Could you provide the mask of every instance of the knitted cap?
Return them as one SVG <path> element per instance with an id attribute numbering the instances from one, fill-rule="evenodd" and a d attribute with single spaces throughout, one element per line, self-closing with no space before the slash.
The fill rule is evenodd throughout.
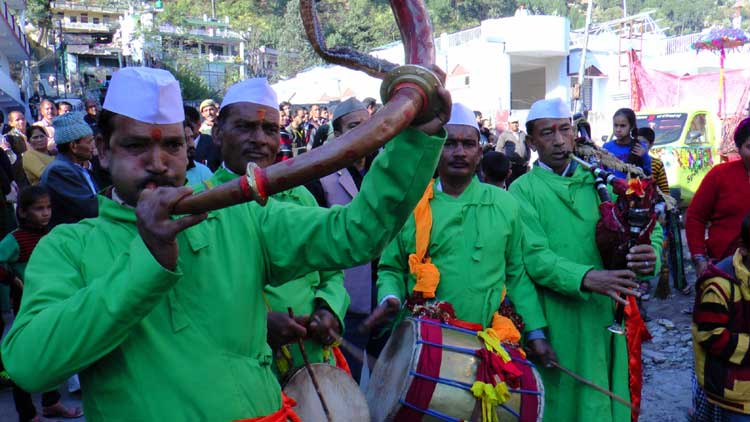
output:
<path id="1" fill-rule="evenodd" d="M 90 127 L 83 119 L 83 114 L 76 112 L 70 112 L 53 119 L 52 124 L 55 131 L 54 134 L 54 140 L 57 145 L 69 143 L 83 138 L 87 136 L 93 135 L 92 129 Z"/>

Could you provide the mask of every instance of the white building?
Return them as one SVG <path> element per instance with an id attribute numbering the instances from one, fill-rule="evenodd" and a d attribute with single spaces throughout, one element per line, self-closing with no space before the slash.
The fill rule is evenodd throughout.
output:
<path id="1" fill-rule="evenodd" d="M 448 74 L 446 84 L 454 99 L 480 111 L 502 127 L 510 114 L 516 115 L 523 125 L 529 106 L 538 99 L 559 97 L 572 102 L 573 86 L 577 83 L 584 31 L 570 31 L 568 19 L 562 17 L 533 15 L 486 20 L 478 27 L 452 34 L 441 34 L 436 40 L 436 63 Z M 647 12 L 627 18 L 594 25 L 589 39 L 581 97 L 597 138 L 611 133 L 611 116 L 619 107 L 630 107 L 630 78 L 628 52 L 631 48 L 636 51 L 645 67 L 681 75 L 719 71 L 719 55 L 708 52 L 696 53 L 690 46 L 703 35 L 695 34 L 678 37 L 667 37 Z M 345 99 L 352 96 L 379 98 L 380 81 L 361 73 L 337 66 L 319 66 L 300 73 L 293 78 L 274 84 L 280 99 L 302 104 L 321 103 Z M 750 46 L 739 50 L 726 52 L 726 69 L 750 69 Z M 401 43 L 395 43 L 370 52 L 376 56 L 402 65 L 404 56 Z M 716 106 L 716 92 L 706 93 L 705 106 L 712 111 Z"/>
<path id="2" fill-rule="evenodd" d="M 22 12 L 25 8 L 25 0 L 15 0 L 11 2 L 0 1 L 0 109 L 6 117 L 8 112 L 14 110 L 27 110 L 25 103 L 22 98 L 19 85 L 11 76 L 11 68 L 20 69 L 19 78 L 24 85 L 29 86 L 28 60 L 30 59 L 31 49 L 17 18 L 12 14 L 11 10 Z M 28 92 L 24 94 L 28 97 Z"/>

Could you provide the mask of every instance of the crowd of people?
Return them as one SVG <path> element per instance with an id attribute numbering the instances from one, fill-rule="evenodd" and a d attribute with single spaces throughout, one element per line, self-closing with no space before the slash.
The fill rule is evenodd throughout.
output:
<path id="1" fill-rule="evenodd" d="M 586 136 L 562 99 L 535 101 L 525 120 L 525 131 L 512 115 L 507 130 L 499 133 L 470 105 L 451 102 L 449 92 L 440 89 L 441 111 L 429 121 L 405 129 L 383 148 L 330 174 L 294 188 L 251 202 L 199 214 L 171 217 L 175 204 L 191 194 L 208 194 L 226 182 L 250 180 L 249 168 L 263 169 L 338 140 L 379 112 L 377 100 L 351 98 L 338 104 L 301 106 L 279 101 L 264 78 L 247 79 L 230 87 L 220 102 L 206 98 L 197 109 L 183 104 L 178 83 L 168 71 L 133 67 L 116 71 L 102 105 L 86 100 L 86 114 L 73 112 L 66 102 L 41 101 L 39 121 L 29 126 L 22 112 L 9 112 L 0 158 L 0 182 L 4 196 L 1 225 L 0 280 L 9 286 L 15 319 L 3 341 L 0 356 L 22 422 L 41 420 L 28 392 L 43 392 L 41 415 L 51 417 L 86 417 L 88 421 L 141 420 L 295 420 L 293 403 L 279 385 L 306 360 L 338 366 L 359 382 L 367 377 L 366 356 L 378 357 L 389 335 L 378 335 L 416 305 L 449 302 L 453 318 L 510 344 L 521 344 L 540 372 L 544 387 L 545 421 L 626 421 L 634 417 L 629 408 L 561 373 L 558 364 L 617 395 L 638 402 L 630 379 L 631 363 L 626 339 L 604 329 L 614 321 L 616 307 L 647 296 L 662 265 L 665 234 L 658 224 L 646 243 L 625 249 L 622 269 L 606 269 L 596 241 L 600 209 L 594 174 L 571 157 L 577 138 Z M 750 391 L 746 386 L 750 352 L 748 263 L 750 196 L 750 120 L 744 120 L 734 135 L 742 160 L 718 165 L 709 172 L 687 211 L 686 235 L 697 272 L 694 321 L 696 392 L 694 420 L 750 420 Z M 634 111 L 622 108 L 613 115 L 611 139 L 601 148 L 652 177 L 665 197 L 670 192 L 662 161 L 648 153 L 654 142 L 654 130 L 637 127 Z M 83 409 L 64 407 L 57 390 L 67 379 L 83 392 Z M 512 325 L 500 306 L 508 302 L 514 307 Z M 621 169 L 612 169 L 621 179 L 632 176 Z M 307 358 L 296 343 L 302 338 Z"/>

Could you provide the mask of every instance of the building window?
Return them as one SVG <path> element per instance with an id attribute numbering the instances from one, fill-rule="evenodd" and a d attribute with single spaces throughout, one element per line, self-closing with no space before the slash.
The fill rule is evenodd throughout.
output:
<path id="1" fill-rule="evenodd" d="M 73 15 L 69 16 L 69 19 L 70 23 L 76 23 L 77 21 L 77 16 Z"/>
<path id="2" fill-rule="evenodd" d="M 98 17 L 94 17 L 92 18 L 93 24 L 98 24 L 100 23 L 100 19 Z"/>
<path id="3" fill-rule="evenodd" d="M 56 18 L 60 21 L 64 21 L 64 14 L 62 12 L 59 12 L 56 14 Z"/>
<path id="4" fill-rule="evenodd" d="M 110 23 L 110 19 L 109 16 L 105 15 L 104 17 L 103 15 L 103 24 L 105 24 L 105 25 Z"/>
<path id="5" fill-rule="evenodd" d="M 88 15 L 86 13 L 82 13 L 81 16 L 81 23 L 88 23 Z"/>

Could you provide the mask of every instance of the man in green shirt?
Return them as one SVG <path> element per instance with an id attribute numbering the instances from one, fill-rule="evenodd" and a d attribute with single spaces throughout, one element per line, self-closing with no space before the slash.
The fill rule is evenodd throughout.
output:
<path id="1" fill-rule="evenodd" d="M 450 120 L 446 126 L 447 137 L 438 166 L 438 177 L 433 186 L 433 197 L 429 201 L 432 219 L 428 252 L 431 262 L 439 272 L 439 283 L 434 291 L 435 299 L 451 303 L 459 319 L 487 327 L 491 326 L 495 312 L 499 310 L 504 289 L 525 321 L 528 347 L 546 363 L 554 358 L 554 353 L 547 343 L 542 329 L 547 325 L 533 284 L 526 274 L 523 258 L 523 245 L 524 232 L 518 203 L 508 192 L 491 185 L 480 183 L 475 173 L 482 156 L 479 131 L 472 109 L 454 102 Z M 386 314 L 394 314 L 412 293 L 418 281 L 413 270 L 413 255 L 419 252 L 416 242 L 419 213 L 415 211 L 403 228 L 382 254 L 379 265 L 377 287 L 379 305 L 367 323 L 374 326 Z"/>
<path id="2" fill-rule="evenodd" d="M 661 230 L 655 230 L 651 244 L 632 247 L 628 256 L 628 270 L 604 271 L 595 237 L 596 225 L 599 219 L 599 199 L 595 189 L 593 175 L 568 157 L 574 146 L 574 133 L 569 106 L 558 99 L 539 101 L 533 104 L 527 119 L 527 140 L 539 154 L 539 159 L 531 171 L 518 179 L 509 188 L 520 204 L 520 217 L 525 226 L 524 260 L 528 274 L 536 284 L 547 323 L 547 336 L 558 357 L 559 363 L 598 385 L 624 397 L 629 397 L 628 364 L 625 336 L 613 334 L 606 329 L 614 320 L 615 302 L 626 303 L 619 295 L 635 295 L 636 275 L 652 275 L 658 265 L 656 249 L 661 246 Z M 553 368 L 539 368 L 545 387 L 545 413 L 549 420 L 570 422 L 611 421 L 624 422 L 630 420 L 630 409 Z"/>
<path id="3" fill-rule="evenodd" d="M 314 363 L 323 362 L 336 363 L 330 346 L 342 333 L 344 316 L 351 300 L 343 284 L 343 271 L 314 271 L 280 286 L 266 285 L 263 295 L 268 311 L 268 341 L 274 352 L 275 371 L 281 380 L 289 371 L 305 364 L 295 340 L 307 337 L 305 348 L 310 361 Z M 219 114 L 212 133 L 213 142 L 220 146 L 223 164 L 205 185 L 209 188 L 244 175 L 248 162 L 253 162 L 263 168 L 270 166 L 276 161 L 280 140 L 278 136 L 269 136 L 263 130 L 263 124 L 279 121 L 278 101 L 275 93 L 264 78 L 253 78 L 237 83 L 229 88 L 219 110 Z M 266 206 L 273 207 L 279 202 L 311 207 L 318 206 L 312 194 L 302 185 L 272 196 Z M 287 307 L 292 307 L 296 319 L 289 318 Z M 237 130 L 245 126 L 255 128 L 248 130 Z"/>
<path id="4" fill-rule="evenodd" d="M 114 73 L 100 119 L 101 138 L 97 139 L 102 165 L 109 169 L 114 185 L 108 196 L 100 196 L 99 216 L 73 225 L 60 225 L 39 243 L 27 267 L 25 291 L 19 314 L 1 349 L 8 373 L 23 388 L 33 392 L 49 389 L 76 372 L 80 373 L 87 421 L 227 421 L 288 411 L 281 403 L 280 387 L 270 367 L 272 359 L 266 336 L 266 310 L 261 294 L 266 284 L 279 285 L 315 270 L 343 268 L 367 261 L 380 252 L 405 221 L 427 185 L 437 162 L 445 135 L 441 130 L 448 112 L 417 128 L 408 128 L 387 145 L 363 183 L 362 193 L 348 206 L 329 210 L 279 203 L 267 208 L 251 202 L 202 214 L 173 218 L 169 213 L 175 203 L 193 191 L 185 185 L 186 156 L 181 95 L 177 81 L 165 70 L 129 67 Z M 236 130 L 261 130 L 269 136 L 279 136 L 278 120 L 241 124 Z M 443 102 L 450 104 L 448 92 L 441 90 Z"/>

